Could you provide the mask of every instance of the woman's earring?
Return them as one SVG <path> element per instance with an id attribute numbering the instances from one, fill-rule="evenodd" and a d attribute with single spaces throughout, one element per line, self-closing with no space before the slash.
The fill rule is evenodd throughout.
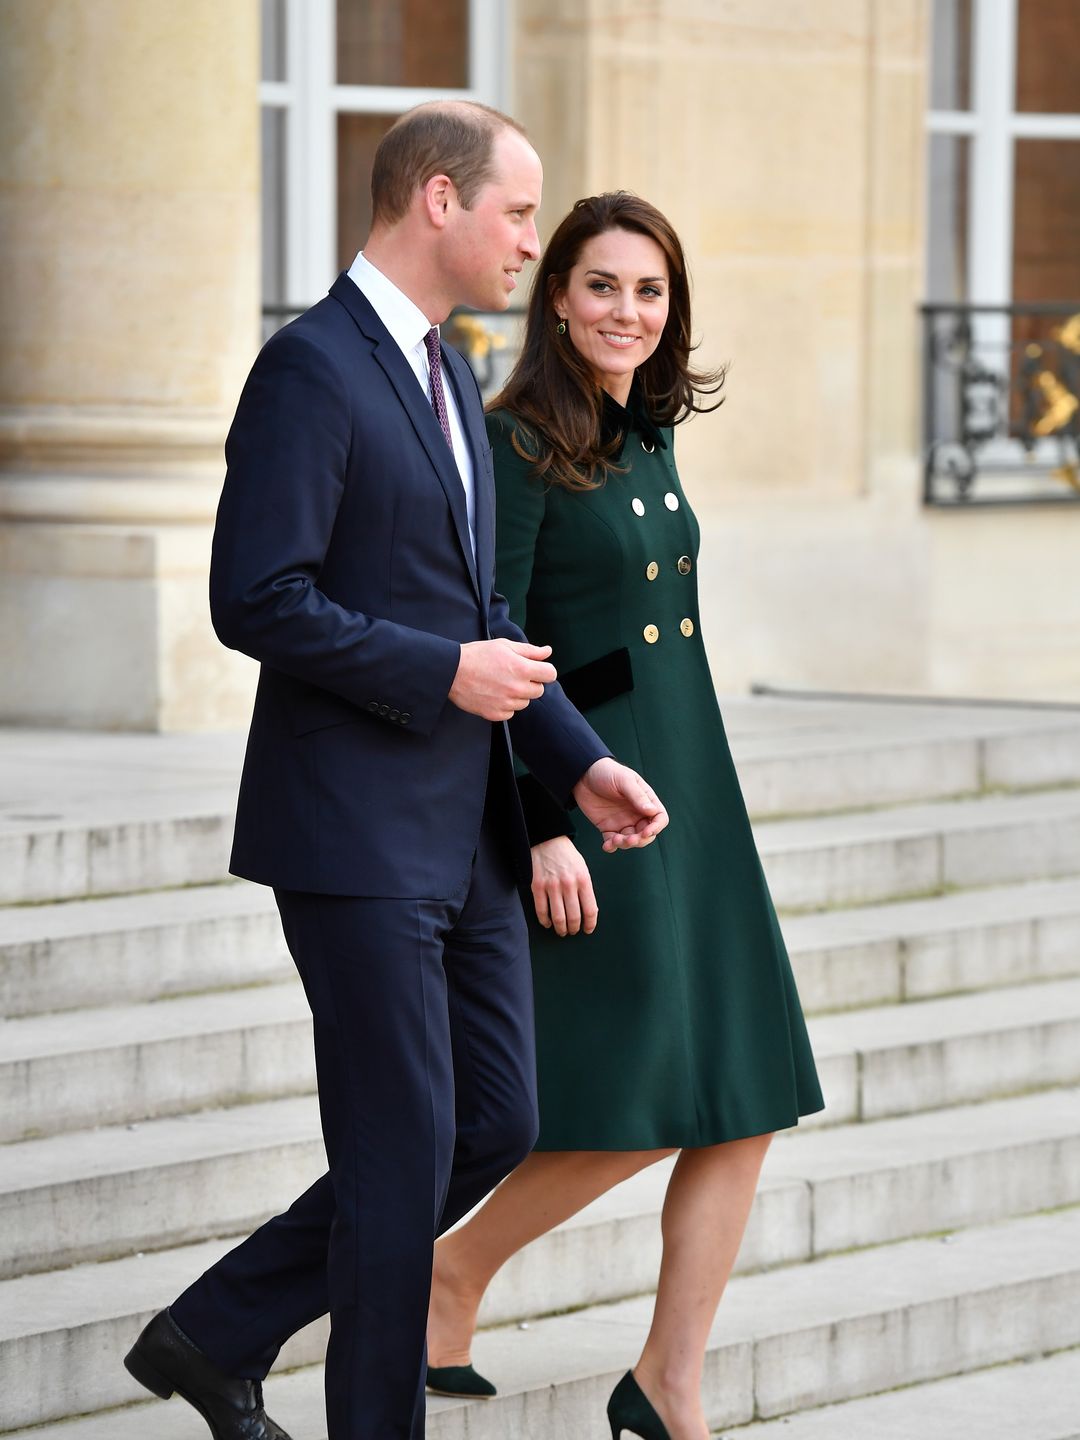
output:
<path id="1" fill-rule="evenodd" d="M 556 334 L 560 336 L 565 335 L 567 328 L 565 320 L 561 319 L 556 327 Z"/>

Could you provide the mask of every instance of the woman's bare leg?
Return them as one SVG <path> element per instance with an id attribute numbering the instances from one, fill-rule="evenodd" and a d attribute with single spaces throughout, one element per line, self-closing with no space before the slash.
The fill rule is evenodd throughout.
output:
<path id="1" fill-rule="evenodd" d="M 516 1251 L 571 1216 L 618 1183 L 672 1153 L 669 1149 L 631 1152 L 536 1152 L 529 1156 L 491 1195 L 482 1208 L 466 1224 L 442 1237 L 436 1244 L 428 1328 L 428 1362 L 437 1367 L 468 1364 L 479 1304 L 493 1276 Z"/>
<path id="2" fill-rule="evenodd" d="M 663 1421 L 672 1440 L 707 1440 L 709 1433 L 702 1406 L 701 1387 L 706 1341 L 724 1290 L 734 1264 L 750 1212 L 771 1133 L 681 1152 L 671 1175 L 662 1215 L 663 1255 L 652 1325 L 640 1359 L 634 1369 L 635 1377 Z"/>

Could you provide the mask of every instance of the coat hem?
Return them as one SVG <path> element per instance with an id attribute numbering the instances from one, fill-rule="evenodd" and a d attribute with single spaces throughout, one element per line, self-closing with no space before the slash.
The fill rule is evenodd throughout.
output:
<path id="1" fill-rule="evenodd" d="M 779 1121 L 761 1123 L 755 1122 L 742 1126 L 736 1126 L 725 1132 L 720 1129 L 703 1134 L 683 1132 L 679 1133 L 665 1131 L 643 1138 L 622 1137 L 618 1142 L 610 1140 L 586 1142 L 579 1137 L 555 1143 L 556 1137 L 549 1137 L 542 1132 L 533 1150 L 537 1152 L 580 1152 L 591 1151 L 617 1153 L 636 1151 L 704 1148 L 737 1140 L 797 1127 L 800 1118 L 822 1112 L 827 1107 L 823 1102 L 799 1110 L 792 1119 L 789 1112 Z"/>

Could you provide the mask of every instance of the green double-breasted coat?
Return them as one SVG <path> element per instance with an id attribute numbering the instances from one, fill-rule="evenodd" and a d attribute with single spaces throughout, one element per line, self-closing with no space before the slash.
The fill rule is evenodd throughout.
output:
<path id="1" fill-rule="evenodd" d="M 540 483 L 509 441 L 515 422 L 505 410 L 488 416 L 497 491 L 497 583 L 533 644 L 550 644 L 564 686 L 618 759 L 644 774 L 670 812 L 670 826 L 649 848 L 607 856 L 594 828 L 578 818 L 574 840 L 589 865 L 600 910 L 595 934 L 561 937 L 530 920 L 536 1011 L 541 1128 L 538 1148 L 623 1150 L 706 1145 L 791 1126 L 824 1105 L 797 993 L 728 747 L 701 636 L 696 579 L 699 531 L 674 468 L 671 428 L 657 430 L 636 408 L 625 412 L 608 400 L 604 416 L 624 430 L 621 469 L 600 488 L 580 493 Z"/>

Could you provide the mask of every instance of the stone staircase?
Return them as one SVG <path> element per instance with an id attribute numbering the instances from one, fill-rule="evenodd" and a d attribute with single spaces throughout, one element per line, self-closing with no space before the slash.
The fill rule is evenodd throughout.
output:
<path id="1" fill-rule="evenodd" d="M 738 1265 L 710 1340 L 705 1391 L 712 1425 L 731 1439 L 1080 1440 L 1080 714 L 1059 711 L 758 700 L 727 703 L 728 728 L 803 999 L 829 1108 L 774 1142 Z M 239 750 L 235 739 L 4 734 L 0 736 L 0 1063 L 0 1430 L 36 1440 L 197 1440 L 206 1427 L 186 1406 L 148 1400 L 119 1363 L 139 1327 L 205 1265 L 322 1171 L 309 1022 L 267 891 L 222 882 Z M 494 1402 L 430 1401 L 428 1435 L 444 1440 L 606 1440 L 605 1397 L 637 1352 L 649 1318 L 666 1166 L 639 1175 L 511 1261 L 488 1294 L 475 1360 L 501 1387 Z M 325 1440 L 319 1365 L 326 1331 L 318 1324 L 292 1339 L 267 1387 L 268 1407 L 297 1440 Z"/>

